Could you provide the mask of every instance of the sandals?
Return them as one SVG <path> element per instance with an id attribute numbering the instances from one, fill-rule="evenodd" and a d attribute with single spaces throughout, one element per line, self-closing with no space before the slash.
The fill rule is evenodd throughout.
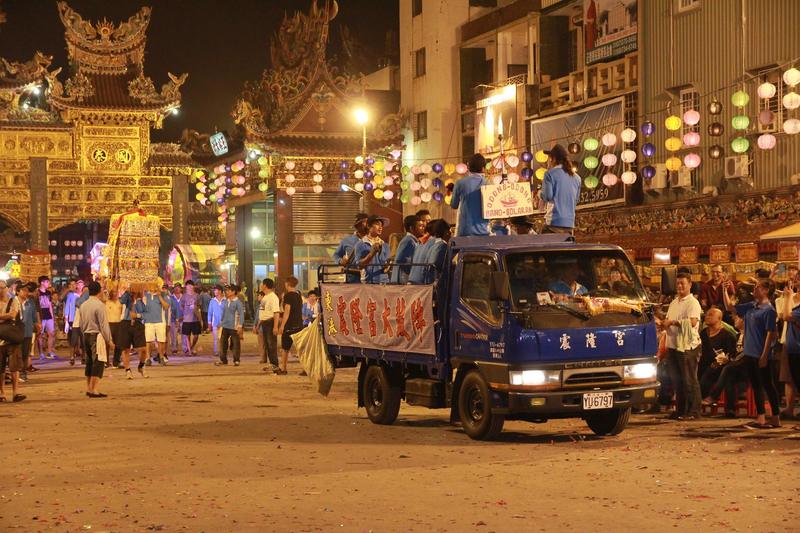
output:
<path id="1" fill-rule="evenodd" d="M 20 402 L 26 399 L 26 396 L 21 394 L 16 394 L 17 395 L 14 395 L 12 400 L 15 404 L 16 403 Z"/>

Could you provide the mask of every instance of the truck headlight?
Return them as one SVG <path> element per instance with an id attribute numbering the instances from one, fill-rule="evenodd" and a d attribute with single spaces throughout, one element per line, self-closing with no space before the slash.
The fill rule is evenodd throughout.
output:
<path id="1" fill-rule="evenodd" d="M 561 372 L 558 370 L 519 370 L 519 371 L 509 371 L 509 385 L 516 386 L 535 387 L 544 389 L 555 388 L 559 387 L 561 383 Z"/>
<path id="2" fill-rule="evenodd" d="M 656 377 L 656 365 L 653 363 L 637 363 L 639 364 L 627 365 L 624 366 L 624 382 L 646 382 L 655 381 Z"/>

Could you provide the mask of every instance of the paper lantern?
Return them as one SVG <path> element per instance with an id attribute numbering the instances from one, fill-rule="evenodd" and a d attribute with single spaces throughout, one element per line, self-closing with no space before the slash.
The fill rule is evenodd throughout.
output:
<path id="1" fill-rule="evenodd" d="M 503 180 L 503 176 L 498 174 L 499 175 L 494 175 L 490 178 L 491 182 L 495 185 L 499 185 L 502 181 Z"/>
<path id="2" fill-rule="evenodd" d="M 641 130 L 643 135 L 647 137 L 648 137 L 654 134 L 655 130 L 655 125 L 651 122 L 649 121 L 645 121 L 641 126 Z"/>
<path id="3" fill-rule="evenodd" d="M 588 175 L 584 180 L 584 185 L 588 188 L 590 189 L 594 189 L 599 185 L 599 181 L 597 177 L 593 175 Z"/>
<path id="4" fill-rule="evenodd" d="M 535 159 L 538 163 L 543 164 L 547 163 L 548 159 L 548 155 L 543 152 L 545 151 L 541 150 L 538 150 L 535 154 Z"/>
<path id="5" fill-rule="evenodd" d="M 688 125 L 693 126 L 700 122 L 700 114 L 697 110 L 691 109 L 684 113 L 683 118 L 684 123 Z"/>
<path id="6" fill-rule="evenodd" d="M 794 92 L 789 92 L 782 98 L 783 106 L 787 109 L 792 110 L 797 109 L 800 105 L 800 95 Z"/>
<path id="7" fill-rule="evenodd" d="M 521 153 L 521 157 L 522 161 L 526 162 L 530 162 L 533 158 L 533 154 L 529 151 L 526 150 Z"/>
<path id="8" fill-rule="evenodd" d="M 687 132 L 683 137 L 683 144 L 689 147 L 699 146 L 700 142 L 700 135 L 696 132 Z"/>
<path id="9" fill-rule="evenodd" d="M 719 145 L 714 145 L 709 148 L 709 157 L 713 159 L 717 159 L 721 158 L 724 154 L 724 149 Z"/>
<path id="10" fill-rule="evenodd" d="M 672 152 L 680 150 L 682 146 L 682 142 L 680 138 L 676 137 L 668 137 L 665 142 L 665 146 L 667 150 Z"/>
<path id="11" fill-rule="evenodd" d="M 510 172 L 507 176 L 506 178 L 508 182 L 512 183 L 516 183 L 518 182 L 520 177 L 519 174 L 518 174 L 514 172 Z"/>
<path id="12" fill-rule="evenodd" d="M 757 143 L 758 147 L 764 150 L 770 150 L 776 147 L 776 137 L 771 134 L 763 134 L 757 138 Z"/>
<path id="13" fill-rule="evenodd" d="M 269 176 L 269 172 L 265 169 L 263 169 L 258 171 L 258 176 L 262 178 L 268 178 Z"/>
<path id="14" fill-rule="evenodd" d="M 261 192 L 263 192 L 267 191 L 268 187 L 267 183 L 261 182 L 258 186 L 258 190 Z"/>
<path id="15" fill-rule="evenodd" d="M 433 200 L 437 202 L 442 202 L 444 198 L 444 196 L 441 192 L 437 191 L 438 192 L 434 192 L 432 196 Z"/>
<path id="16" fill-rule="evenodd" d="M 722 105 L 718 100 L 714 99 L 713 101 L 708 104 L 708 110 L 709 114 L 713 115 L 717 115 L 721 113 L 722 111 Z"/>
<path id="17" fill-rule="evenodd" d="M 732 121 L 732 126 L 734 130 L 745 130 L 749 127 L 750 121 L 749 117 L 745 115 L 738 115 L 733 117 Z"/>
<path id="18" fill-rule="evenodd" d="M 628 185 L 632 185 L 636 182 L 637 176 L 635 172 L 629 171 L 624 171 L 621 176 L 621 180 L 624 184 Z"/>
<path id="19" fill-rule="evenodd" d="M 421 201 L 426 203 L 430 202 L 432 198 L 432 194 L 431 193 L 426 191 L 426 192 L 421 193 L 420 197 Z"/>
<path id="20" fill-rule="evenodd" d="M 627 149 L 623 151 L 622 152 L 620 156 L 620 157 L 624 163 L 631 163 L 635 161 L 637 156 L 636 152 L 633 150 Z"/>
<path id="21" fill-rule="evenodd" d="M 603 135 L 601 139 L 603 145 L 607 147 L 611 147 L 615 146 L 617 142 L 617 138 L 614 133 L 608 132 Z"/>
<path id="22" fill-rule="evenodd" d="M 647 165 L 643 167 L 642 166 L 641 173 L 643 178 L 647 179 L 651 179 L 655 176 L 656 170 L 652 165 Z"/>
<path id="23" fill-rule="evenodd" d="M 466 164 L 462 163 L 458 163 L 457 165 L 456 163 L 455 169 L 456 173 L 463 175 L 467 173 L 468 171 L 468 167 Z"/>
<path id="24" fill-rule="evenodd" d="M 724 131 L 724 127 L 720 122 L 715 122 L 710 124 L 708 128 L 708 132 L 710 136 L 721 136 Z"/>
<path id="25" fill-rule="evenodd" d="M 589 156 L 585 158 L 584 157 L 583 163 L 586 168 L 591 170 L 597 168 L 599 164 L 598 158 L 594 156 Z"/>
<path id="26" fill-rule="evenodd" d="M 354 171 L 354 177 L 359 180 L 363 179 L 365 174 L 363 170 L 359 169 L 358 169 Z"/>
<path id="27" fill-rule="evenodd" d="M 400 185 L 401 190 L 405 191 L 409 190 L 410 186 L 410 184 L 409 182 L 404 180 L 404 181 L 401 182 Z"/>
<path id="28" fill-rule="evenodd" d="M 341 180 L 345 180 L 348 179 L 349 175 L 347 174 L 349 173 L 343 172 L 341 173 L 340 174 L 340 178 Z"/>
<path id="29" fill-rule="evenodd" d="M 637 135 L 635 130 L 630 128 L 625 128 L 621 133 L 621 138 L 623 142 L 627 143 L 631 143 L 635 141 Z"/>
<path id="30" fill-rule="evenodd" d="M 354 188 L 356 192 L 360 192 L 364 191 L 364 183 L 358 182 L 356 184 L 355 182 Z"/>
<path id="31" fill-rule="evenodd" d="M 599 141 L 594 138 L 590 137 L 586 139 L 585 139 L 583 143 L 583 146 L 586 151 L 595 151 L 599 146 Z"/>
<path id="32" fill-rule="evenodd" d="M 749 100 L 749 94 L 741 90 L 734 93 L 731 97 L 731 101 L 735 107 L 744 107 L 748 104 Z"/>
<path id="33" fill-rule="evenodd" d="M 530 167 L 526 167 L 521 170 L 521 175 L 523 179 L 529 180 L 533 175 L 533 171 Z"/>
<path id="34" fill-rule="evenodd" d="M 602 164 L 608 167 L 614 166 L 617 162 L 617 156 L 613 153 L 607 153 L 602 156 Z"/>
<path id="35" fill-rule="evenodd" d="M 795 134 L 800 133 L 800 120 L 792 118 L 785 121 L 783 125 L 784 132 L 788 134 Z"/>
<path id="36" fill-rule="evenodd" d="M 580 144 L 575 142 L 569 143 L 567 151 L 571 154 L 578 154 L 580 151 Z"/>
<path id="37" fill-rule="evenodd" d="M 413 196 L 410 201 L 412 205 L 417 206 L 421 204 L 422 202 L 421 198 L 418 196 Z"/>
<path id="38" fill-rule="evenodd" d="M 731 148 L 734 153 L 740 154 L 745 153 L 749 149 L 750 145 L 749 141 L 744 137 L 735 137 L 731 143 Z"/>
<path id="39" fill-rule="evenodd" d="M 364 163 L 364 157 L 360 155 L 359 155 L 354 158 L 354 162 L 359 165 L 365 164 Z"/>
<path id="40" fill-rule="evenodd" d="M 656 150 L 654 145 L 651 143 L 644 143 L 641 148 L 642 154 L 646 157 L 651 157 L 654 155 Z"/>
<path id="41" fill-rule="evenodd" d="M 758 119 L 759 123 L 765 126 L 773 123 L 774 119 L 774 113 L 768 109 L 763 109 L 759 114 Z"/>
<path id="42" fill-rule="evenodd" d="M 294 187 L 287 187 L 285 191 L 285 192 L 288 196 L 292 196 L 294 195 L 296 191 Z"/>
<path id="43" fill-rule="evenodd" d="M 371 179 L 375 176 L 374 172 L 370 169 L 367 169 L 364 173 L 365 178 L 370 179 Z"/>
<path id="44" fill-rule="evenodd" d="M 443 183 L 441 179 L 439 178 L 434 178 L 432 181 L 432 186 L 436 188 L 438 188 L 442 187 Z"/>
<path id="45" fill-rule="evenodd" d="M 381 189 L 378 188 L 373 190 L 373 196 L 377 199 L 383 199 L 384 195 L 384 191 Z"/>
<path id="46" fill-rule="evenodd" d="M 367 182 L 365 183 L 364 184 L 364 190 L 367 191 L 371 191 L 375 189 L 375 187 L 373 183 L 371 182 Z"/>
<path id="47" fill-rule="evenodd" d="M 295 177 L 293 174 L 287 174 L 284 179 L 285 182 L 290 183 L 294 182 L 296 178 Z"/>
<path id="48" fill-rule="evenodd" d="M 410 198 L 410 195 L 406 193 L 402 193 L 404 194 L 401 194 L 400 199 L 401 203 L 405 204 L 409 202 Z"/>
<path id="49" fill-rule="evenodd" d="M 793 87 L 800 83 L 800 70 L 793 67 L 784 72 L 783 76 L 783 80 L 786 85 Z"/>
<path id="50" fill-rule="evenodd" d="M 757 92 L 758 96 L 763 99 L 768 99 L 774 97 L 777 91 L 776 86 L 770 82 L 766 82 L 758 86 Z"/>
<path id="51" fill-rule="evenodd" d="M 200 201 L 200 200 L 204 199 L 204 194 L 200 192 L 198 192 L 195 196 L 196 200 Z"/>
<path id="52" fill-rule="evenodd" d="M 682 165 L 681 159 L 673 156 L 667 159 L 665 163 L 667 170 L 672 171 L 676 171 L 680 169 Z"/>
<path id="53" fill-rule="evenodd" d="M 546 172 L 547 171 L 543 168 L 538 168 L 535 173 L 536 178 L 541 181 L 544 179 Z"/>
<path id="54" fill-rule="evenodd" d="M 415 182 L 411 182 L 410 187 L 411 190 L 414 191 L 419 191 L 421 188 L 421 184 L 417 181 L 413 181 Z"/>
<path id="55" fill-rule="evenodd" d="M 423 189 L 427 189 L 430 188 L 431 184 L 432 184 L 431 179 L 427 178 L 422 178 L 419 183 Z"/>
<path id="56" fill-rule="evenodd" d="M 441 173 L 443 170 L 443 166 L 442 164 L 437 162 L 432 165 L 432 168 L 433 172 L 437 173 Z M 376 164 L 376 169 L 380 169 L 378 167 L 378 163 L 382 163 L 382 161 L 378 161 Z"/>
<path id="57" fill-rule="evenodd" d="M 291 160 L 287 160 L 284 165 L 286 170 L 288 170 L 290 171 L 294 169 L 296 164 L 295 161 Z"/>
<path id="58" fill-rule="evenodd" d="M 321 183 L 323 180 L 323 176 L 320 174 L 315 174 L 314 176 L 313 174 L 312 180 L 316 183 Z"/>
<path id="59" fill-rule="evenodd" d="M 392 177 L 388 176 L 385 176 L 383 180 L 383 185 L 387 187 L 391 186 L 394 184 L 394 180 Z"/>
<path id="60" fill-rule="evenodd" d="M 444 171 L 446 174 L 450 174 L 454 173 L 455 169 L 455 164 L 451 163 L 447 163 L 444 167 Z"/>
<path id="61" fill-rule="evenodd" d="M 323 189 L 324 188 L 320 185 L 314 185 L 312 189 L 314 193 L 318 193 L 316 194 L 322 193 Z"/>
<path id="62" fill-rule="evenodd" d="M 394 192 L 390 190 L 385 190 L 387 191 L 383 191 L 383 199 L 389 201 L 387 200 L 392 200 L 394 197 Z"/>
<path id="63" fill-rule="evenodd" d="M 675 115 L 670 115 L 665 121 L 665 126 L 667 130 L 671 131 L 675 131 L 679 130 L 682 126 L 683 122 L 682 122 L 681 118 Z"/>
<path id="64" fill-rule="evenodd" d="M 506 157 L 506 162 L 510 168 L 515 168 L 519 165 L 520 161 L 519 157 L 516 157 L 518 156 L 512 154 Z"/>
<path id="65" fill-rule="evenodd" d="M 618 176 L 612 173 L 606 173 L 602 178 L 602 180 L 603 184 L 607 187 L 611 187 L 615 186 L 618 182 Z"/>
<path id="66" fill-rule="evenodd" d="M 432 165 L 428 164 L 429 163 L 425 163 L 420 166 L 420 170 L 422 174 L 428 174 L 432 172 Z"/>
<path id="67" fill-rule="evenodd" d="M 684 156 L 683 163 L 687 168 L 694 169 L 700 166 L 701 162 L 701 157 L 696 153 L 690 153 Z"/>

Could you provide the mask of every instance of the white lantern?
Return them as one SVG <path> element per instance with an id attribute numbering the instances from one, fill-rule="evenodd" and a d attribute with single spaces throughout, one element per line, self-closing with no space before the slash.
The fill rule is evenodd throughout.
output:
<path id="1" fill-rule="evenodd" d="M 394 192 L 390 190 L 386 190 L 385 192 L 384 190 L 383 198 L 386 200 L 391 200 L 394 196 Z"/>
<path id="2" fill-rule="evenodd" d="M 507 175 L 507 181 L 510 183 L 516 183 L 518 182 L 520 178 L 518 174 L 514 172 L 512 172 Z"/>
<path id="3" fill-rule="evenodd" d="M 800 105 L 800 95 L 794 92 L 790 92 L 783 96 L 783 104 L 786 109 L 792 110 L 797 109 Z"/>
<path id="4" fill-rule="evenodd" d="M 763 134 L 757 138 L 757 143 L 760 148 L 764 150 L 770 150 L 776 147 L 776 137 L 771 134 Z"/>
<path id="5" fill-rule="evenodd" d="M 631 163 L 635 161 L 637 156 L 636 152 L 633 150 L 627 149 L 622 152 L 620 158 L 621 156 L 622 161 L 626 163 Z"/>
<path id="6" fill-rule="evenodd" d="M 608 187 L 612 187 L 618 183 L 618 178 L 615 174 L 611 173 L 606 173 L 602 178 L 603 184 Z"/>
<path id="7" fill-rule="evenodd" d="M 77 259 L 79 260 L 83 260 L 84 258 L 83 254 L 78 254 Z"/>
<path id="8" fill-rule="evenodd" d="M 492 183 L 496 185 L 499 185 L 502 181 L 502 175 L 493 175 L 491 178 Z"/>
<path id="9" fill-rule="evenodd" d="M 294 169 L 295 167 L 295 162 L 291 160 L 285 162 L 285 168 L 290 171 Z"/>
<path id="10" fill-rule="evenodd" d="M 313 192 L 317 193 L 321 193 L 323 191 L 323 187 L 320 185 L 318 184 L 313 186 Z"/>
<path id="11" fill-rule="evenodd" d="M 364 171 L 360 169 L 354 171 L 354 177 L 357 179 L 363 179 L 364 175 Z"/>
<path id="12" fill-rule="evenodd" d="M 425 163 L 420 166 L 420 170 L 422 174 L 428 174 L 432 172 L 432 167 L 429 163 Z"/>
<path id="13" fill-rule="evenodd" d="M 323 166 L 323 165 L 321 162 L 317 161 L 313 163 L 313 169 L 318 172 L 322 170 Z"/>
<path id="14" fill-rule="evenodd" d="M 783 126 L 785 133 L 790 134 L 795 134 L 800 133 L 800 120 L 793 118 L 785 121 Z"/>
<path id="15" fill-rule="evenodd" d="M 777 90 L 775 85 L 769 82 L 765 82 L 760 85 L 757 90 L 758 96 L 763 99 L 767 99 L 771 98 L 775 96 Z"/>
<path id="16" fill-rule="evenodd" d="M 360 182 L 356 182 L 354 186 L 355 191 L 360 192 L 362 192 L 364 189 L 364 184 Z"/>
<path id="17" fill-rule="evenodd" d="M 421 196 L 413 196 L 410 201 L 412 205 L 416 206 L 420 205 L 422 201 L 420 197 Z"/>
<path id="18" fill-rule="evenodd" d="M 392 186 L 394 183 L 394 181 L 392 177 L 388 176 L 384 178 L 383 182 L 384 186 Z"/>
<path id="19" fill-rule="evenodd" d="M 627 143 L 631 143 L 635 141 L 637 135 L 635 129 L 627 128 L 622 131 L 621 136 L 623 142 Z"/>
<path id="20" fill-rule="evenodd" d="M 316 183 L 321 183 L 323 180 L 323 176 L 320 174 L 315 174 L 312 179 Z"/>
<path id="21" fill-rule="evenodd" d="M 617 162 L 617 156 L 613 153 L 608 153 L 602 156 L 602 164 L 608 167 L 614 166 Z"/>
<path id="22" fill-rule="evenodd" d="M 285 182 L 290 183 L 294 182 L 296 178 L 295 177 L 293 174 L 287 174 L 284 179 L 285 179 Z"/>
<path id="23" fill-rule="evenodd" d="M 429 189 L 432 183 L 431 179 L 427 178 L 422 178 L 420 181 L 420 186 L 424 189 Z"/>
<path id="24" fill-rule="evenodd" d="M 292 196 L 294 195 L 296 191 L 294 187 L 287 187 L 285 191 L 288 196 Z"/>
<path id="25" fill-rule="evenodd" d="M 506 157 L 506 162 L 510 168 L 516 168 L 519 164 L 520 160 L 518 156 L 512 154 Z"/>
<path id="26" fill-rule="evenodd" d="M 410 189 L 413 191 L 418 191 L 421 189 L 421 185 L 420 182 L 416 181 L 410 183 Z"/>
<path id="27" fill-rule="evenodd" d="M 421 201 L 426 203 L 430 202 L 432 198 L 432 194 L 430 192 L 426 191 L 421 193 L 420 197 Z"/>
<path id="28" fill-rule="evenodd" d="M 52 256 L 51 254 L 51 259 L 52 261 L 56 261 L 58 259 L 57 255 L 53 254 Z"/>
<path id="29" fill-rule="evenodd" d="M 637 179 L 637 174 L 634 172 L 630 171 L 626 171 L 622 173 L 621 178 L 622 182 L 627 185 L 631 185 L 635 183 Z"/>
<path id="30" fill-rule="evenodd" d="M 793 67 L 786 71 L 783 75 L 783 80 L 787 86 L 794 87 L 800 83 L 800 70 Z"/>
<path id="31" fill-rule="evenodd" d="M 71 241 L 70 240 L 70 245 L 73 247 L 77 246 L 77 241 L 73 241 L 75 240 Z"/>
<path id="32" fill-rule="evenodd" d="M 49 244 L 51 245 L 49 246 L 57 246 L 57 241 L 53 240 L 51 240 Z"/>
<path id="33" fill-rule="evenodd" d="M 611 147 L 615 145 L 617 143 L 617 139 L 616 135 L 610 132 L 608 132 L 603 135 L 601 139 L 602 144 L 607 147 Z"/>

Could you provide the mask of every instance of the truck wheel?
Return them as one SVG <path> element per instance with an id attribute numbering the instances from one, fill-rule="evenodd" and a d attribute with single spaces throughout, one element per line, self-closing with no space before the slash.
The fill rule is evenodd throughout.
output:
<path id="1" fill-rule="evenodd" d="M 613 409 L 605 410 L 586 416 L 585 419 L 590 429 L 597 435 L 603 436 L 608 435 L 616 435 L 622 432 L 627 425 L 631 412 L 631 407 L 624 409 Z"/>
<path id="2" fill-rule="evenodd" d="M 389 425 L 395 421 L 399 412 L 401 397 L 401 387 L 392 383 L 388 373 L 385 368 L 379 365 L 370 365 L 367 369 L 363 383 L 363 398 L 368 417 L 373 423 Z"/>
<path id="3" fill-rule="evenodd" d="M 497 437 L 502 430 L 505 418 L 503 415 L 493 414 L 492 409 L 490 392 L 487 383 L 478 371 L 472 370 L 464 378 L 458 392 L 458 403 L 459 417 L 465 432 L 470 437 L 477 440 L 491 440 Z"/>

